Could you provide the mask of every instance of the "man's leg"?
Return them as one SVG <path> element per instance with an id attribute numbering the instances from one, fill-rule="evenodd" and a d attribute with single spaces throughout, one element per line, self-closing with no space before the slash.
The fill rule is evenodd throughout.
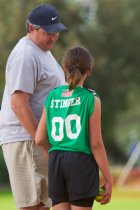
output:
<path id="1" fill-rule="evenodd" d="M 44 206 L 41 202 L 41 204 L 34 206 L 30 207 L 20 208 L 20 210 L 49 210 L 51 209 Z"/>
<path id="2" fill-rule="evenodd" d="M 41 208 L 45 205 L 49 207 L 51 207 L 51 201 L 49 201 L 48 197 L 47 180 L 46 181 L 47 174 L 47 162 L 41 151 L 34 142 L 35 141 L 24 141 L 26 142 L 22 142 L 10 143 L 2 146 L 4 157 L 8 170 L 10 179 L 11 187 L 13 195 L 17 208 L 21 210 L 41 210 Z M 37 205 L 38 202 L 42 202 L 41 203 Z M 43 208 L 47 210 L 50 208 Z M 35 149 L 34 148 L 35 145 Z"/>

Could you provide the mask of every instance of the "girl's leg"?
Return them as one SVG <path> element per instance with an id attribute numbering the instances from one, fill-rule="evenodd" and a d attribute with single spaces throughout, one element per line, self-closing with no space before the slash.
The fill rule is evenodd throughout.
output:
<path id="1" fill-rule="evenodd" d="M 92 210 L 92 207 L 86 207 L 74 206 L 72 204 L 71 209 L 72 210 Z"/>
<path id="2" fill-rule="evenodd" d="M 94 203 L 94 197 L 90 197 L 92 198 L 88 198 L 72 201 L 71 204 L 71 210 L 92 210 L 92 207 Z"/>
<path id="3" fill-rule="evenodd" d="M 60 203 L 52 207 L 53 210 L 71 210 L 71 206 L 69 202 L 62 202 L 64 203 Z"/>

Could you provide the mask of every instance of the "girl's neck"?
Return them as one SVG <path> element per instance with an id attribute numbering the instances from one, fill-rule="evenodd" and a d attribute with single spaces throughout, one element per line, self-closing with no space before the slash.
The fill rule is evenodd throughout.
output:
<path id="1" fill-rule="evenodd" d="M 81 82 L 77 84 L 76 87 L 80 87 L 78 86 L 83 87 L 83 82 Z M 65 84 L 69 86 L 70 85 L 66 82 Z"/>

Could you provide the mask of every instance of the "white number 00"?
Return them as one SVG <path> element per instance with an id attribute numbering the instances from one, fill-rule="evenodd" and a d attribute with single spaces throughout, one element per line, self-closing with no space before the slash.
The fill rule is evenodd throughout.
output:
<path id="1" fill-rule="evenodd" d="M 81 125 L 80 118 L 77 114 L 70 114 L 72 115 L 68 115 L 65 120 L 61 117 L 54 117 L 52 120 L 52 130 L 51 134 L 52 138 L 56 141 L 62 141 L 62 140 L 64 137 L 64 125 L 66 129 L 66 132 L 67 136 L 71 139 L 75 139 L 77 138 L 79 134 L 81 129 Z M 72 121 L 74 120 L 76 124 L 75 123 L 76 127 L 76 132 L 73 133 L 71 127 L 71 121 Z M 58 126 L 55 125 L 57 124 Z M 57 130 L 57 134 L 56 132 Z"/>

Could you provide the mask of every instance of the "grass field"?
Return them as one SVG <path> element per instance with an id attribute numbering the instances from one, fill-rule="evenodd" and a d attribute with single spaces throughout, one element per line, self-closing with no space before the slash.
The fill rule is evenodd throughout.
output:
<path id="1" fill-rule="evenodd" d="M 136 210 L 140 210 L 140 190 L 139 192 L 129 191 L 118 191 L 117 189 L 113 189 L 113 194 L 112 199 L 110 203 L 104 206 L 101 206 L 99 203 L 95 202 L 93 209 L 102 210 Z M 16 208 L 13 200 L 12 195 L 9 189 L 2 189 L 4 190 L 0 190 L 0 210 L 16 210 Z"/>

